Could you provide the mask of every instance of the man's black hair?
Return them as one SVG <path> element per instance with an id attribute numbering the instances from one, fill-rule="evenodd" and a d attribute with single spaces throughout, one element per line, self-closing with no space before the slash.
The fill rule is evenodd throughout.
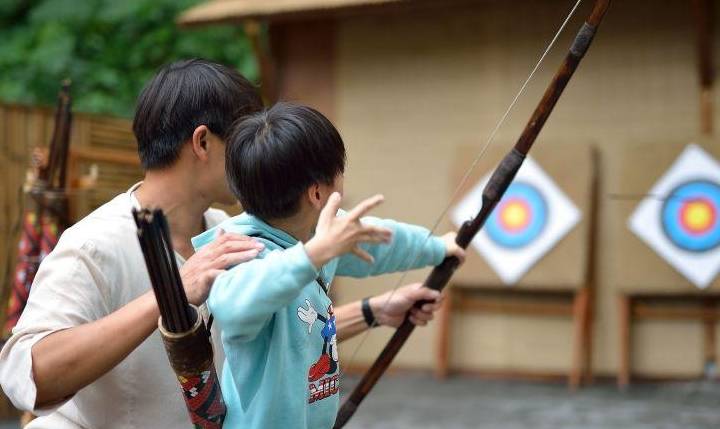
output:
<path id="1" fill-rule="evenodd" d="M 301 196 L 311 186 L 317 183 L 331 185 L 337 176 L 344 172 L 346 157 L 345 149 L 341 136 L 329 120 L 319 112 L 309 107 L 285 103 L 278 103 L 270 108 L 247 117 L 234 124 L 226 145 L 226 172 L 231 189 L 247 212 L 266 220 L 286 218 L 297 213 Z"/>
<path id="2" fill-rule="evenodd" d="M 145 170 L 161 169 L 172 165 L 178 159 L 182 145 L 191 138 L 196 127 L 206 125 L 211 132 L 226 140 L 228 130 L 235 119 L 262 109 L 262 101 L 254 85 L 234 70 L 226 66 L 201 59 L 191 59 L 175 62 L 165 66 L 146 85 L 138 98 L 133 125 L 133 131 L 137 140 L 139 157 Z"/>

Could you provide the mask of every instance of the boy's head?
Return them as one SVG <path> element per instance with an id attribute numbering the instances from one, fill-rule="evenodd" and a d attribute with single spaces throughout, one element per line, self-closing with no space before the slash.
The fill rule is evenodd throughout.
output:
<path id="1" fill-rule="evenodd" d="M 345 169 L 346 153 L 341 136 L 329 120 L 317 111 L 309 107 L 285 103 L 279 103 L 268 109 L 245 118 L 234 125 L 227 142 L 226 163 L 226 173 L 231 190 L 240 201 L 247 212 L 266 220 L 281 219 L 295 215 L 301 207 L 302 202 L 307 199 L 316 208 L 322 208 L 332 191 L 342 191 L 342 175 Z"/>
<path id="2" fill-rule="evenodd" d="M 228 194 L 222 167 L 224 163 L 224 143 L 232 123 L 237 119 L 263 109 L 262 101 L 254 85 L 234 70 L 223 65 L 200 59 L 191 59 L 175 62 L 164 67 L 146 84 L 138 99 L 133 124 L 133 129 L 138 145 L 138 151 L 142 166 L 147 171 L 166 169 L 175 165 L 188 153 L 188 162 L 197 161 L 194 165 L 204 173 L 198 178 L 200 183 L 210 188 L 217 186 L 221 188 L 217 191 Z"/>

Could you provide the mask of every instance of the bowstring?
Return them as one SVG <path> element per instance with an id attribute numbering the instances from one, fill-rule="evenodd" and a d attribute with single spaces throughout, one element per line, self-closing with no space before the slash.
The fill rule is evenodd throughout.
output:
<path id="1" fill-rule="evenodd" d="M 419 247 L 413 254 L 412 263 L 408 266 L 414 266 L 417 262 L 420 256 L 420 251 L 437 229 L 468 180 L 481 159 L 483 158 L 487 150 L 494 140 L 498 132 L 512 111 L 529 84 L 580 5 L 583 0 L 577 0 L 572 8 L 558 29 L 506 110 L 493 129 L 480 151 L 471 164 L 466 170 L 460 182 L 451 194 L 448 202 L 438 216 Z M 383 303 L 380 313 L 384 311 L 397 290 L 403 283 L 409 271 L 404 271 L 396 282 L 390 293 Z M 366 341 L 372 329 L 368 329 L 363 333 L 359 343 L 355 348 L 347 364 L 342 367 L 350 367 L 355 360 L 359 351 Z M 377 326 L 377 320 L 376 320 L 370 328 Z M 341 370 L 340 372 L 341 376 L 345 372 Z M 407 257 L 406 261 L 411 259 Z"/>

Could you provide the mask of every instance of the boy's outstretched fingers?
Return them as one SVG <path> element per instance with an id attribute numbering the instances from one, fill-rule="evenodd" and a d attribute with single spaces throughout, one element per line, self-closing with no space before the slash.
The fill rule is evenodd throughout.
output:
<path id="1" fill-rule="evenodd" d="M 384 200 L 384 196 L 379 194 L 365 200 L 360 203 L 347 214 L 348 218 L 356 220 L 359 219 L 367 213 L 367 212 L 381 204 Z"/>
<path id="2" fill-rule="evenodd" d="M 356 247 L 352 249 L 352 253 L 357 256 L 361 259 L 370 264 L 374 264 L 374 260 L 373 256 L 358 246 L 356 246 Z"/>
<path id="3" fill-rule="evenodd" d="M 333 192 L 328 199 L 323 209 L 321 210 L 318 221 L 318 225 L 326 225 L 335 218 L 340 207 L 342 199 L 341 195 L 337 192 Z"/>

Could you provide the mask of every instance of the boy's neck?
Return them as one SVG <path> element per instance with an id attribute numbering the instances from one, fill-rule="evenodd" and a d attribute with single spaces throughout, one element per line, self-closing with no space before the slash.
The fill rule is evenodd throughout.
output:
<path id="1" fill-rule="evenodd" d="M 301 208 L 298 213 L 287 218 L 274 219 L 265 221 L 271 226 L 285 232 L 301 242 L 308 242 L 313 235 L 317 224 L 318 218 L 318 214 L 309 210 Z"/>
<path id="2" fill-rule="evenodd" d="M 162 209 L 168 221 L 171 233 L 171 238 L 174 249 L 186 259 L 194 253 L 190 239 L 204 231 L 204 212 L 210 207 L 210 202 L 203 199 L 201 193 L 196 192 L 192 185 L 181 175 L 175 174 L 172 169 L 160 171 L 148 171 L 142 184 L 134 194 L 143 208 L 157 208 Z"/>

